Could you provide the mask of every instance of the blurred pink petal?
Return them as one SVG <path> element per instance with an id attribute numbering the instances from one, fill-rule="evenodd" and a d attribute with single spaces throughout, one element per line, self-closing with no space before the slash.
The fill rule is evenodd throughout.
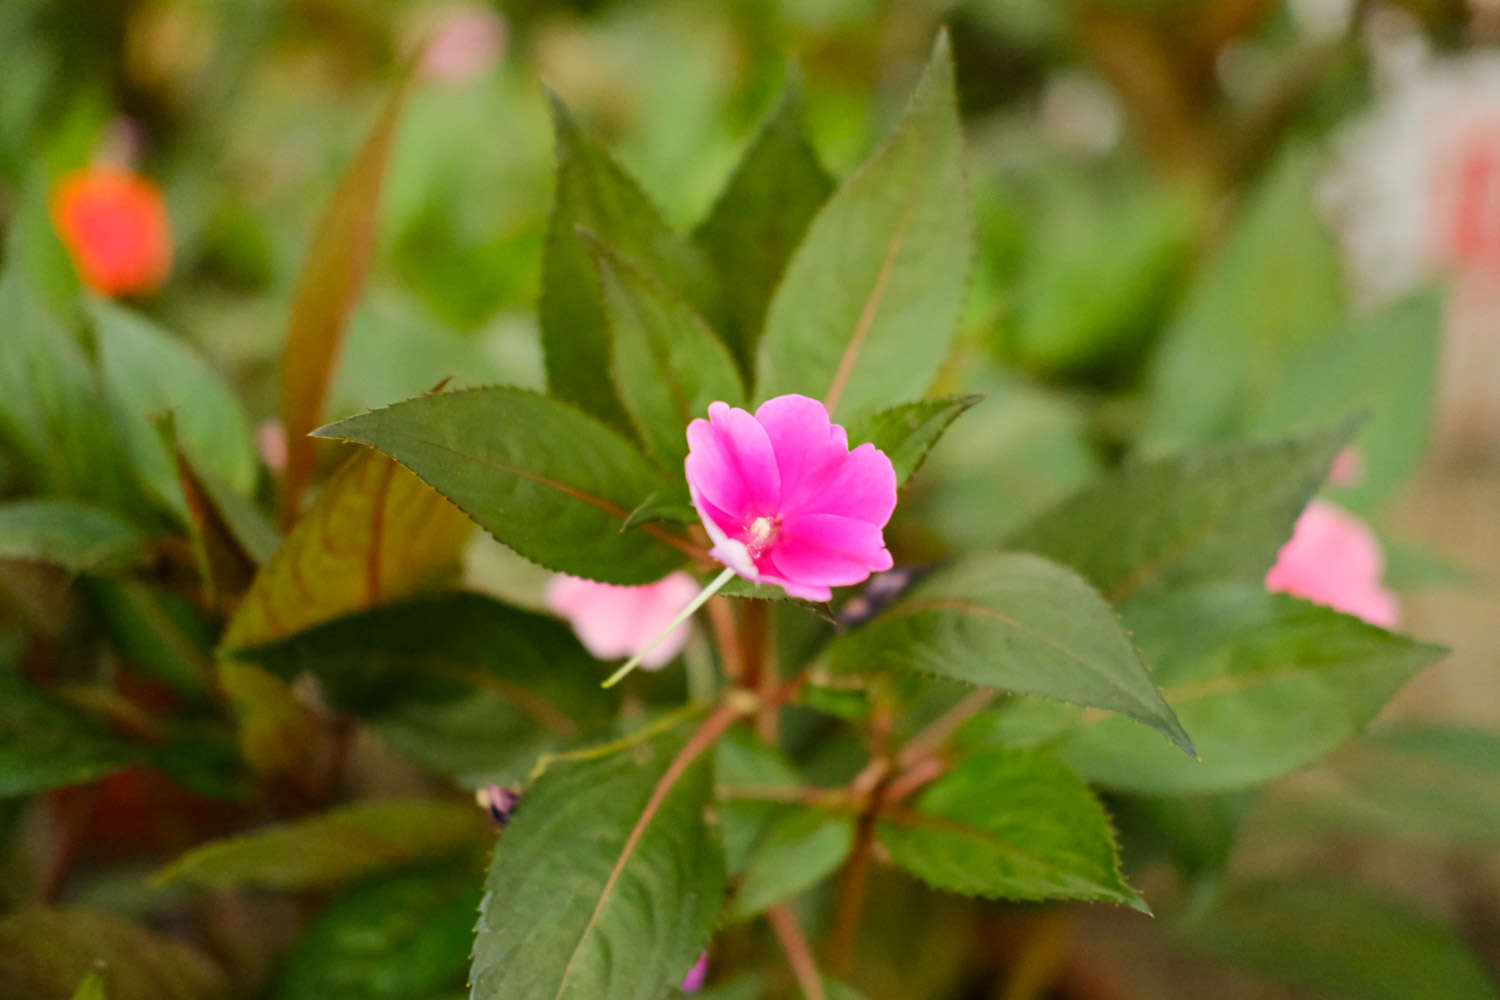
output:
<path id="1" fill-rule="evenodd" d="M 285 430 L 280 421 L 272 419 L 263 422 L 257 426 L 255 434 L 258 453 L 267 467 L 273 472 L 279 473 L 286 467 L 288 448 Z"/>
<path id="2" fill-rule="evenodd" d="M 564 575 L 554 576 L 548 586 L 546 596 L 548 606 L 571 624 L 579 639 L 592 655 L 602 660 L 633 656 L 646 647 L 698 593 L 699 587 L 688 574 L 677 572 L 654 583 L 641 586 L 620 586 Z M 685 622 L 676 628 L 640 662 L 643 667 L 656 670 L 673 660 L 684 646 L 691 632 L 691 623 Z"/>
<path id="3" fill-rule="evenodd" d="M 1399 607 L 1393 594 L 1381 585 L 1383 558 L 1378 542 L 1366 524 L 1356 516 L 1326 501 L 1312 500 L 1297 520 L 1292 537 L 1280 550 L 1277 561 L 1267 575 L 1265 585 L 1269 591 L 1287 593 L 1360 618 L 1373 625 L 1392 629 L 1399 619 Z"/>
<path id="4" fill-rule="evenodd" d="M 503 52 L 506 41 L 506 26 L 501 16 L 484 5 L 476 3 L 457 3 L 440 5 L 424 18 L 426 46 L 422 56 L 422 72 L 429 79 L 453 83 L 463 82 L 476 78 L 495 64 Z"/>
<path id="5" fill-rule="evenodd" d="M 699 957 L 683 979 L 681 986 L 681 992 L 691 994 L 699 991 L 706 979 L 707 973 L 707 954 L 705 950 Z"/>
<path id="6" fill-rule="evenodd" d="M 714 544 L 711 555 L 749 581 L 779 585 L 791 596 L 820 601 L 831 598 L 830 587 L 859 583 L 873 572 L 891 569 L 892 559 L 883 542 L 883 529 L 896 505 L 896 478 L 889 458 L 869 443 L 849 451 L 845 429 L 831 422 L 824 404 L 804 396 L 788 395 L 765 401 L 754 415 L 719 401 L 709 406 L 709 418 L 692 421 L 687 431 L 690 450 L 684 467 L 693 501 Z"/>
<path id="7" fill-rule="evenodd" d="M 1364 467 L 1362 454 L 1357 446 L 1351 445 L 1341 451 L 1336 457 L 1330 469 L 1329 479 L 1333 484 L 1341 486 L 1356 486 L 1364 479 Z"/>

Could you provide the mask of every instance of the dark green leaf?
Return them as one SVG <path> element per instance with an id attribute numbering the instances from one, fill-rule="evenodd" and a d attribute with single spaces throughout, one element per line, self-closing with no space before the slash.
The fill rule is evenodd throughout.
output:
<path id="1" fill-rule="evenodd" d="M 219 890 L 250 886 L 268 889 L 291 890 L 334 886 L 347 883 L 372 872 L 382 871 L 476 847 L 489 837 L 489 820 L 470 802 L 435 799 L 389 799 L 354 803 L 318 815 L 203 844 L 178 858 L 154 876 L 156 885 L 179 883 Z"/>
<path id="2" fill-rule="evenodd" d="M 784 812 L 770 827 L 758 843 L 738 884 L 728 915 L 729 920 L 749 919 L 815 885 L 834 872 L 848 855 L 854 841 L 854 821 L 852 816 L 835 816 L 808 809 L 792 809 Z"/>
<path id="3" fill-rule="evenodd" d="M 425 396 L 344 420 L 320 430 L 320 435 L 361 442 L 382 450 L 428 482 L 498 539 L 529 559 L 556 570 L 616 584 L 641 584 L 658 580 L 684 561 L 682 554 L 664 542 L 650 529 L 622 533 L 619 528 L 632 510 L 661 484 L 645 459 L 615 433 L 564 403 L 522 390 L 494 387 Z"/>
<path id="4" fill-rule="evenodd" d="M 210 959 L 186 945 L 104 913 L 78 908 L 34 908 L 20 910 L 0 919 L 0 989 L 6 996 L 34 1000 L 67 1000 L 90 971 L 101 966 L 109 1000 L 216 1000 L 229 994 L 229 985 L 223 973 Z"/>
<path id="5" fill-rule="evenodd" d="M 0 504 L 0 558 L 49 562 L 74 573 L 107 573 L 127 568 L 139 561 L 144 553 L 145 539 L 135 527 L 115 514 L 66 499 L 33 499 Z"/>
<path id="6" fill-rule="evenodd" d="M 1145 910 L 1145 904 L 1119 873 L 1117 851 L 1107 816 L 1088 788 L 1065 768 L 1045 756 L 1013 751 L 993 751 L 971 757 L 919 794 L 914 807 L 884 812 L 876 835 L 898 864 L 937 888 L 973 895 L 1014 899 L 1072 899 L 1110 901 Z"/>
<path id="7" fill-rule="evenodd" d="M 478 926 L 471 977 L 473 1000 L 588 998 L 594 1000 L 658 996 L 679 983 L 709 939 L 725 895 L 725 871 L 721 846 L 704 821 L 713 783 L 712 755 L 704 755 L 686 768 L 650 812 L 654 792 L 684 740 L 680 728 L 607 756 L 554 763 L 525 793 L 525 804 L 497 845 Z M 642 816 L 647 818 L 638 840 L 630 836 Z"/>
<path id="8" fill-rule="evenodd" d="M 133 667 L 158 678 L 189 699 L 204 701 L 213 685 L 212 652 L 216 626 L 205 619 L 201 610 L 179 595 L 137 579 L 127 578 L 115 580 L 95 579 L 84 581 L 84 588 L 90 600 L 90 610 L 107 629 L 118 650 Z"/>
<path id="9" fill-rule="evenodd" d="M 303 934 L 287 962 L 274 996 L 278 1000 L 323 1000 L 334 997 L 357 997 L 363 1000 L 397 1000 L 438 995 L 442 990 L 463 984 L 479 895 L 475 874 L 464 866 L 458 868 L 419 871 L 356 887 L 329 905 Z"/>
<path id="10" fill-rule="evenodd" d="M 138 750 L 114 737 L 97 722 L 88 719 L 61 705 L 19 676 L 13 665 L 0 664 L 0 797 L 27 795 L 53 788 L 88 783 L 141 759 Z"/>
<path id="11" fill-rule="evenodd" d="M 1201 919 L 1183 930 L 1192 945 L 1296 987 L 1345 1000 L 1493 1000 L 1497 993 L 1479 961 L 1450 929 L 1398 903 L 1351 885 L 1264 882 L 1237 888 Z"/>
<path id="12" fill-rule="evenodd" d="M 687 524 L 698 524 L 701 518 L 691 503 L 690 493 L 684 480 L 663 486 L 654 491 L 631 512 L 622 526 L 623 531 L 653 521 L 668 521 Z"/>
<path id="13" fill-rule="evenodd" d="M 586 240 L 594 259 L 605 312 L 612 337 L 611 367 L 615 388 L 647 452 L 664 469 L 679 471 L 687 454 L 686 428 L 691 419 L 706 416 L 709 404 L 718 400 L 740 406 L 745 391 L 731 355 L 702 318 L 684 301 L 606 245 L 590 237 Z"/>
<path id="14" fill-rule="evenodd" d="M 1117 720 L 1085 715 L 1084 726 L 1065 735 L 1055 748 L 1064 761 L 1095 783 L 1150 794 L 1193 794 L 1250 786 L 1313 762 L 1354 736 L 1414 673 L 1444 654 L 1442 649 L 1389 633 L 1327 609 L 1245 584 L 1187 590 L 1132 604 L 1126 619 L 1165 696 L 1193 736 L 1202 762 L 1181 759 Z"/>
<path id="15" fill-rule="evenodd" d="M 1043 515 L 1011 538 L 1010 546 L 1044 555 L 1079 570 L 1115 604 L 1147 590 L 1215 580 L 1261 580 L 1290 534 L 1297 515 L 1325 478 L 1335 456 L 1353 435 L 1352 423 L 1334 429 L 1274 443 L 1236 446 L 1128 466 Z"/>
<path id="16" fill-rule="evenodd" d="M 879 411 L 852 423 L 849 429 L 849 442 L 852 447 L 865 442 L 873 443 L 890 458 L 895 469 L 898 485 L 903 484 L 920 467 L 928 452 L 957 418 L 984 398 L 981 394 L 944 397 L 902 405 Z"/>
<path id="17" fill-rule="evenodd" d="M 1178 316 L 1165 335 L 1155 363 L 1143 442 L 1148 452 L 1160 454 L 1218 439 L 1233 429 L 1240 407 L 1263 392 L 1293 348 L 1333 329 L 1340 323 L 1342 282 L 1335 249 L 1310 200 L 1321 160 L 1302 149 L 1287 154 L 1245 205 L 1233 236 L 1190 290 Z"/>
<path id="18" fill-rule="evenodd" d="M 543 286 L 539 313 L 550 393 L 622 429 L 629 426 L 611 382 L 608 332 L 593 263 L 577 229 L 586 229 L 634 261 L 702 311 L 713 301 L 713 276 L 698 250 L 671 231 L 654 205 L 608 154 L 581 130 L 559 98 L 553 95 L 552 103 L 556 142 L 557 170 L 555 200 L 543 257 Z"/>
<path id="19" fill-rule="evenodd" d="M 1067 569 L 1030 555 L 986 553 L 969 557 L 920 581 L 870 623 L 836 638 L 827 652 L 834 670 L 866 672 L 883 669 L 912 669 L 977 685 L 1030 694 L 1115 711 L 1153 727 L 1190 753 L 1192 743 L 1163 699 L 1112 610 L 1086 582 Z"/>
<path id="20" fill-rule="evenodd" d="M 189 516 L 174 459 L 155 427 L 155 420 L 170 414 L 178 442 L 194 464 L 242 496 L 252 492 L 258 475 L 249 421 L 228 385 L 193 350 L 142 316 L 109 301 L 95 298 L 87 306 L 98 344 L 102 381 L 125 422 L 124 429 L 134 466 L 146 487 L 184 521 Z"/>
<path id="21" fill-rule="evenodd" d="M 901 121 L 886 144 L 849 179 L 820 210 L 789 264 L 770 306 L 758 356 L 756 396 L 760 399 L 793 392 L 823 399 L 840 423 L 897 400 L 921 397 L 939 371 L 962 306 L 973 250 L 973 225 L 962 164 L 963 144 L 956 105 L 951 48 L 944 32 Z"/>
<path id="22" fill-rule="evenodd" d="M 520 611 L 478 594 L 454 593 L 376 608 L 344 616 L 270 644 L 233 652 L 233 658 L 257 664 L 288 681 L 305 671 L 317 677 L 330 704 L 337 709 L 374 717 L 416 702 L 451 702 L 479 690 L 494 692 L 532 720 L 539 733 L 571 734 L 606 721 L 618 700 L 600 688 L 601 665 L 580 646 L 570 629 L 557 619 Z"/>
<path id="23" fill-rule="evenodd" d="M 814 216 L 834 186 L 802 132 L 800 87 L 794 79 L 746 152 L 710 214 L 693 235 L 717 269 L 725 298 L 725 338 L 742 369 L 750 372 L 769 303 L 789 259 Z"/>

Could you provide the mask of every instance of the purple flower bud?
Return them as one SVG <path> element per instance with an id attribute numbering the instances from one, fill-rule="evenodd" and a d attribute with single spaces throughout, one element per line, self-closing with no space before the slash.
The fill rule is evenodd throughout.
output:
<path id="1" fill-rule="evenodd" d="M 518 806 L 520 797 L 518 791 L 491 784 L 478 790 L 476 798 L 482 808 L 485 808 L 497 826 L 502 829 L 508 825 Z"/>

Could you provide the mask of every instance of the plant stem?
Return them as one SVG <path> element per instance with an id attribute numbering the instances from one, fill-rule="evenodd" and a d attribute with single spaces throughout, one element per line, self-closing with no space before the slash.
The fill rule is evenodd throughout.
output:
<path id="1" fill-rule="evenodd" d="M 807 1000 L 826 1000 L 822 979 L 806 937 L 791 909 L 784 904 L 771 907 L 767 912 L 767 919 L 776 935 L 801 990 Z"/>
<path id="2" fill-rule="evenodd" d="M 707 606 L 710 621 L 723 663 L 725 674 L 732 684 L 743 684 L 746 671 L 744 654 L 731 603 L 723 597 L 714 597 Z"/>
<path id="3" fill-rule="evenodd" d="M 999 695 L 998 691 L 979 689 L 967 695 L 908 741 L 897 756 L 897 763 L 903 769 L 909 769 L 941 747 L 955 731 L 994 701 Z"/>
<path id="4" fill-rule="evenodd" d="M 611 688 L 626 676 L 670 634 L 729 582 L 736 575 L 732 569 L 726 568 L 712 581 L 685 607 L 642 649 L 633 656 L 618 670 L 602 683 L 602 687 Z"/>
<path id="5" fill-rule="evenodd" d="M 860 815 L 855 843 L 839 884 L 835 913 L 828 946 L 828 966 L 833 974 L 841 978 L 847 976 L 852 968 L 865 890 L 873 855 L 875 829 L 878 813 L 873 804 Z"/>

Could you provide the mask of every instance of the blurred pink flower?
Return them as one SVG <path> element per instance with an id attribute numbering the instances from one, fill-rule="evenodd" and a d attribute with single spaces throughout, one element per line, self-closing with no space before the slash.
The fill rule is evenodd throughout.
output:
<path id="1" fill-rule="evenodd" d="M 476 78 L 495 64 L 503 52 L 506 41 L 506 26 L 502 17 L 487 6 L 477 3 L 444 4 L 425 12 L 422 21 L 426 42 L 421 64 L 422 72 L 428 79 L 452 83 L 461 83 Z"/>
<path id="2" fill-rule="evenodd" d="M 552 578 L 547 587 L 546 600 L 549 607 L 569 622 L 583 644 L 595 658 L 606 660 L 635 655 L 647 646 L 698 593 L 699 588 L 693 578 L 678 571 L 654 583 L 641 586 L 617 586 L 560 574 Z M 650 669 L 660 668 L 669 662 L 681 651 L 691 633 L 691 623 L 685 622 L 675 629 L 641 660 L 641 666 Z"/>
<path id="3" fill-rule="evenodd" d="M 1362 454 L 1357 445 L 1350 445 L 1343 449 L 1336 457 L 1330 469 L 1329 476 L 1330 483 L 1340 486 L 1356 486 L 1363 480 L 1364 467 Z"/>
<path id="4" fill-rule="evenodd" d="M 1395 596 L 1381 584 L 1383 556 L 1375 536 L 1360 518 L 1328 502 L 1315 499 L 1308 504 L 1295 524 L 1292 537 L 1281 549 L 1275 564 L 1266 576 L 1265 585 L 1271 592 L 1282 592 L 1333 608 L 1384 628 L 1394 628 L 1400 615 Z"/>
<path id="5" fill-rule="evenodd" d="M 279 473 L 285 468 L 288 454 L 288 446 L 284 427 L 279 420 L 271 419 L 261 422 L 256 428 L 255 434 L 257 450 L 263 462 L 274 473 Z"/>
<path id="6" fill-rule="evenodd" d="M 709 406 L 709 419 L 695 419 L 686 430 L 690 449 L 684 468 L 694 504 L 714 544 L 711 555 L 749 581 L 781 586 L 790 596 L 819 601 L 831 599 L 830 587 L 854 584 L 893 565 L 882 534 L 896 504 L 896 477 L 889 457 L 868 442 L 850 451 L 845 428 L 832 423 L 824 404 L 801 395 L 784 395 L 764 402 L 754 414 L 718 401 Z"/>
<path id="7" fill-rule="evenodd" d="M 74 171 L 61 178 L 52 189 L 50 204 L 52 223 L 85 285 L 103 295 L 110 297 L 151 293 L 161 286 L 169 273 L 172 256 L 172 236 L 162 192 L 154 182 L 131 171 L 103 164 Z"/>
<path id="8" fill-rule="evenodd" d="M 698 992 L 706 980 L 707 972 L 707 951 L 701 953 L 697 960 L 685 976 L 681 984 L 681 992 L 690 994 Z"/>

